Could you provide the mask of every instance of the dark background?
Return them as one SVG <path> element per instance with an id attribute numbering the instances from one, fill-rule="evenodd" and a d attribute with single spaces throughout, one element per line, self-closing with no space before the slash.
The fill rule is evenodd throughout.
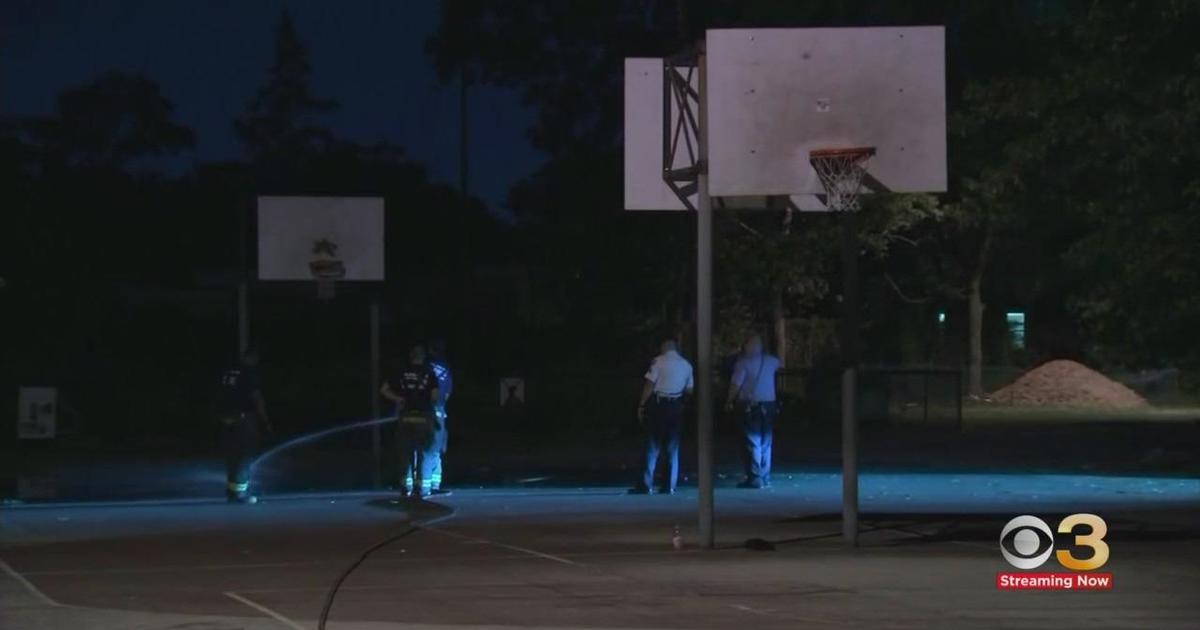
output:
<path id="1" fill-rule="evenodd" d="M 677 52 L 709 27 L 942 24 L 947 27 L 950 193 L 873 199 L 861 213 L 864 361 L 885 366 L 939 365 L 960 371 L 961 381 L 934 384 L 934 417 L 947 420 L 957 391 L 980 397 L 1048 358 L 1073 358 L 1117 377 L 1162 367 L 1180 370 L 1164 403 L 1180 402 L 1196 391 L 1200 215 L 1200 57 L 1194 43 L 1200 8 L 1195 2 L 718 2 L 714 1 L 446 2 L 151 3 L 15 2 L 0 11 L 0 184 L 5 241 L 0 266 L 4 342 L 0 408 L 12 409 L 21 384 L 59 387 L 67 438 L 22 448 L 209 452 L 216 445 L 210 405 L 217 372 L 235 358 L 235 284 L 253 267 L 253 226 L 242 228 L 257 194 L 381 195 L 387 202 L 387 282 L 379 288 L 345 288 L 332 303 L 317 301 L 314 287 L 251 286 L 252 337 L 263 348 L 266 397 L 285 436 L 365 418 L 374 387 L 367 373 L 367 306 L 374 290 L 383 304 L 385 364 L 392 365 L 411 341 L 444 337 L 461 388 L 454 405 L 464 433 L 505 435 L 524 445 L 619 444 L 637 434 L 632 415 L 640 375 L 662 335 L 675 334 L 691 346 L 694 219 L 682 213 L 632 214 L 621 211 L 621 59 Z M 725 356 L 750 329 L 764 330 L 793 372 L 786 415 L 797 426 L 821 427 L 836 415 L 837 222 L 830 216 L 801 216 L 788 232 L 780 212 L 722 214 L 717 227 L 717 344 Z M 498 378 L 525 375 L 530 404 L 517 416 L 498 408 Z M 468 82 L 469 168 L 462 179 L 459 149 L 459 81 Z M 880 376 L 864 396 L 920 396 L 904 376 Z M 1008 310 L 1027 313 L 1026 343 L 1016 345 L 1003 317 Z M 16 449 L 15 433 L 5 430 L 0 443 Z"/>

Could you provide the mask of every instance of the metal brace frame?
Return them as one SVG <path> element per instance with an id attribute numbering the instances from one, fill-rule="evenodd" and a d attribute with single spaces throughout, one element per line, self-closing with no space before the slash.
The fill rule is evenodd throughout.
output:
<path id="1" fill-rule="evenodd" d="M 698 177 L 701 172 L 707 172 L 707 165 L 699 157 L 700 109 L 700 96 L 692 83 L 698 73 L 699 45 L 663 59 L 662 172 L 664 181 L 688 211 L 697 211 L 690 198 L 698 192 Z M 785 211 L 790 225 L 792 214 L 800 211 L 789 195 L 772 195 L 765 197 L 762 209 Z M 868 172 L 863 176 L 862 187 L 871 192 L 889 192 L 888 188 Z M 717 210 L 728 209 L 727 201 L 720 197 L 712 197 L 712 203 Z M 825 194 L 816 194 L 821 203 L 827 203 Z M 677 161 L 684 157 L 684 165 L 676 168 Z"/>
<path id="2" fill-rule="evenodd" d="M 700 157 L 700 123 L 699 119 L 700 95 L 691 83 L 698 73 L 698 51 L 691 49 L 663 59 L 664 78 L 663 83 L 662 167 L 664 181 L 689 211 L 696 211 L 696 207 L 689 198 L 698 191 L 698 177 L 705 167 Z M 686 166 L 675 168 L 677 159 L 686 156 Z"/>

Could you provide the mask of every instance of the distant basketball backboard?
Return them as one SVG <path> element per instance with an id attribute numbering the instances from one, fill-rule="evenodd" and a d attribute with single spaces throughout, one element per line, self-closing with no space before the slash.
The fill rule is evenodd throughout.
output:
<path id="1" fill-rule="evenodd" d="M 709 189 L 715 208 L 763 208 L 766 197 L 786 197 L 801 210 L 825 210 L 818 197 L 825 192 L 809 161 L 810 150 L 851 147 L 875 147 L 864 192 L 883 189 L 898 192 L 935 192 L 947 190 L 946 149 L 944 31 L 943 27 L 874 27 L 854 28 L 709 30 L 706 39 Z M 625 208 L 631 210 L 683 210 L 684 206 L 663 180 L 664 67 L 661 59 L 634 58 L 625 60 Z M 672 129 L 678 120 L 678 111 L 672 111 Z"/>
<path id="2" fill-rule="evenodd" d="M 325 279 L 340 281 L 382 281 L 384 277 L 384 203 L 382 198 L 368 197 L 304 197 L 264 196 L 258 198 L 258 279 L 265 281 L 309 281 Z"/>

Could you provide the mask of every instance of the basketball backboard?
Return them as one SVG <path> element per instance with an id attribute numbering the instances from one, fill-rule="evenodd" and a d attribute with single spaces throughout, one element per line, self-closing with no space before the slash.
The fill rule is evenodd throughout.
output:
<path id="1" fill-rule="evenodd" d="M 712 196 L 818 194 L 824 191 L 809 162 L 809 151 L 823 148 L 875 147 L 868 174 L 892 192 L 946 191 L 946 158 L 944 29 L 940 27 L 875 27 L 869 28 L 769 29 L 709 30 L 707 36 L 710 190 Z"/>
<path id="2" fill-rule="evenodd" d="M 376 282 L 384 280 L 384 203 L 382 198 L 366 197 L 307 197 L 263 196 L 258 198 L 258 279 L 264 281 L 311 281 L 319 279 L 356 282 Z"/>
<path id="3" fill-rule="evenodd" d="M 868 146 L 877 149 L 869 168 L 866 193 L 879 188 L 896 192 L 936 192 L 946 190 L 946 149 L 944 31 L 943 27 L 873 27 L 853 28 L 709 30 L 706 39 L 709 189 L 715 208 L 763 208 L 766 197 L 788 197 L 800 210 L 825 210 L 818 197 L 824 190 L 808 159 L 813 149 Z M 683 210 L 684 206 L 663 180 L 664 69 L 662 59 L 635 58 L 625 60 L 625 208 L 629 210 Z M 672 110 L 672 128 L 680 114 Z"/>
<path id="4" fill-rule="evenodd" d="M 627 58 L 625 62 L 624 129 L 625 138 L 624 189 L 625 208 L 631 210 L 685 210 L 684 204 L 666 184 L 663 177 L 663 156 L 662 152 L 664 64 L 662 58 Z M 677 112 L 672 124 L 678 122 Z"/>

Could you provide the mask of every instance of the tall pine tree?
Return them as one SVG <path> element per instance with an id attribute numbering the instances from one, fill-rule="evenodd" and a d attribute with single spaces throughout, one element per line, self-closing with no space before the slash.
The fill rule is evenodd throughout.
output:
<path id="1" fill-rule="evenodd" d="M 319 123 L 320 116 L 338 108 L 337 101 L 315 97 L 310 87 L 311 69 L 308 49 L 300 39 L 288 12 L 283 12 L 276 29 L 275 59 L 268 72 L 268 77 L 249 104 L 246 113 L 233 124 L 250 158 L 259 164 L 288 163 L 320 152 L 333 142 L 332 133 Z"/>

